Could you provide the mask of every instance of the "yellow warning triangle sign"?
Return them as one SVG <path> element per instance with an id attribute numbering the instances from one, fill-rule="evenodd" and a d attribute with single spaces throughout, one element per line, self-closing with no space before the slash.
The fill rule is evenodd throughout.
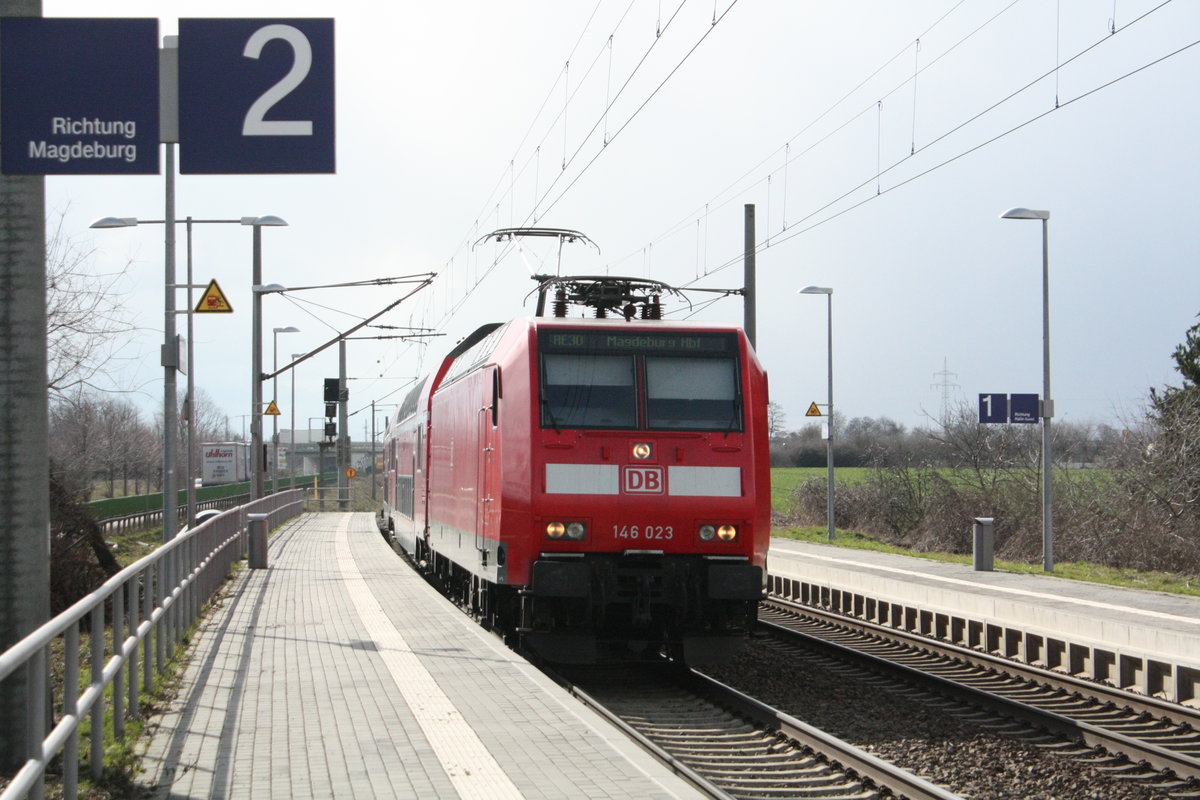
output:
<path id="1" fill-rule="evenodd" d="M 282 414 L 275 401 L 272 400 L 265 411 L 264 415 L 278 416 Z"/>
<path id="2" fill-rule="evenodd" d="M 234 311 L 214 278 L 208 286 L 194 309 L 194 313 L 230 313 Z"/>
<path id="3" fill-rule="evenodd" d="M 810 404 L 805 416 L 810 417 L 817 417 L 822 416 L 822 412 L 819 410 L 818 406 L 815 401 Z"/>

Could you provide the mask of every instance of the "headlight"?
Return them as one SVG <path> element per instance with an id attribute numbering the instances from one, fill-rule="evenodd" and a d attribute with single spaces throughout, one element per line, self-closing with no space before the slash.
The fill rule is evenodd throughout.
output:
<path id="1" fill-rule="evenodd" d="M 632 444 L 632 457 L 637 460 L 646 460 L 651 458 L 653 454 L 653 447 L 651 443 L 641 442 Z"/>
<path id="2" fill-rule="evenodd" d="M 711 541 L 716 535 L 717 531 L 715 526 L 708 524 L 700 525 L 699 534 L 702 541 Z"/>
<path id="3" fill-rule="evenodd" d="M 717 536 L 724 542 L 730 542 L 736 539 L 737 535 L 737 530 L 735 526 L 727 524 L 724 524 L 719 527 L 717 531 Z"/>
<path id="4" fill-rule="evenodd" d="M 547 523 L 546 528 L 546 533 L 548 538 L 554 540 L 560 540 L 564 539 L 576 541 L 581 541 L 586 538 L 587 530 L 587 523 L 578 521 L 566 523 L 555 521 Z"/>

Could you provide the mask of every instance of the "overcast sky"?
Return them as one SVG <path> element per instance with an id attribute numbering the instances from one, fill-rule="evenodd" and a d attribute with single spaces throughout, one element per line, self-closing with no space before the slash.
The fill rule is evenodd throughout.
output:
<path id="1" fill-rule="evenodd" d="M 377 339 L 349 342 L 350 408 L 399 402 L 400 388 L 480 323 L 533 313 L 528 269 L 518 255 L 472 242 L 495 227 L 532 224 L 579 229 L 601 248 L 567 247 L 562 272 L 646 276 L 675 285 L 741 287 L 744 207 L 754 203 L 758 225 L 758 351 L 790 427 L 802 425 L 808 404 L 826 400 L 826 298 L 795 294 L 809 283 L 832 287 L 834 398 L 839 415 L 888 417 L 912 428 L 939 416 L 944 394 L 974 406 L 978 392 L 1041 393 L 1041 224 L 997 218 L 1014 205 L 1049 210 L 1051 361 L 1057 420 L 1115 423 L 1139 412 L 1150 387 L 1178 381 L 1169 355 L 1200 312 L 1200 230 L 1196 217 L 1200 5 L 1190 0 L 943 0 L 812 2 L 801 0 L 663 0 L 393 3 L 159 2 L 107 3 L 111 16 L 158 18 L 160 36 L 175 34 L 179 17 L 327 17 L 336 9 L 337 174 L 333 175 L 179 177 L 176 215 L 218 219 L 274 213 L 290 226 L 264 230 L 264 281 L 301 286 L 437 271 L 436 284 L 380 321 L 433 328 L 446 335 L 419 346 Z M 112 378 L 152 411 L 161 402 L 162 226 L 95 232 L 87 225 L 105 215 L 163 218 L 162 177 L 47 177 L 48 214 L 95 254 L 100 272 L 129 263 L 126 301 L 141 329 Z M 196 380 L 238 425 L 249 410 L 251 232 L 235 224 L 197 227 L 194 246 L 197 281 L 219 280 L 236 312 L 196 320 Z M 294 325 L 303 332 L 278 336 L 281 361 L 315 347 L 399 297 L 396 288 L 315 291 L 264 299 L 267 361 L 271 358 L 271 328 Z M 297 370 L 297 420 L 321 414 L 321 378 L 338 374 L 335 347 Z M 727 298 L 701 309 L 696 318 L 741 322 L 741 299 Z M 95 3 L 44 1 L 46 17 L 96 16 Z M 528 257 L 539 270 L 555 268 L 552 251 L 529 242 Z M 290 419 L 290 380 L 280 383 L 281 428 Z M 351 433 L 360 439 L 370 414 L 358 414 Z"/>

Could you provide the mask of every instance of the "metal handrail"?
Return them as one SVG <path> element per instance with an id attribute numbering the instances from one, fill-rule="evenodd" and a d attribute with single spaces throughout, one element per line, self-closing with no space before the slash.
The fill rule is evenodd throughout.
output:
<path id="1" fill-rule="evenodd" d="M 25 720 L 20 721 L 26 733 L 26 761 L 0 796 L 2 800 L 44 795 L 44 776 L 47 764 L 62 750 L 63 796 L 68 800 L 77 798 L 79 725 L 89 713 L 92 721 L 90 775 L 99 780 L 103 770 L 104 691 L 110 684 L 114 737 L 123 737 L 126 718 L 137 716 L 140 690 L 150 688 L 156 673 L 162 673 L 174 650 L 207 601 L 222 584 L 234 562 L 244 557 L 247 537 L 246 513 L 268 513 L 268 530 L 302 513 L 304 489 L 277 493 L 227 511 L 191 529 L 182 530 L 176 537 L 110 578 L 103 585 L 0 654 L 0 681 L 25 668 L 27 695 Z M 47 733 L 50 647 L 60 636 L 64 642 L 65 669 L 62 702 L 54 727 Z M 80 630 L 85 619 L 91 632 L 90 684 L 79 693 Z M 5 721 L 15 727 L 17 720 Z"/>
<path id="2" fill-rule="evenodd" d="M 119 516 L 102 518 L 97 521 L 103 535 L 108 535 L 114 531 L 118 532 L 142 529 L 161 523 L 163 509 L 160 507 Z M 197 511 L 213 509 L 225 509 L 243 504 L 250 494 L 241 494 L 198 501 L 195 506 Z M 180 504 L 177 510 L 178 518 L 182 520 L 187 516 L 187 504 Z"/>

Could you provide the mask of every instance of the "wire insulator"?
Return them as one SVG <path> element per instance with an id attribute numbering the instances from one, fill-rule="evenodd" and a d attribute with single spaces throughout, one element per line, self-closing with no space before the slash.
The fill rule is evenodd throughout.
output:
<path id="1" fill-rule="evenodd" d="M 662 320 L 662 308 L 659 295 L 656 294 L 651 296 L 647 304 L 643 305 L 643 319 L 658 320 Z"/>
<path id="2" fill-rule="evenodd" d="M 567 304 L 565 291 L 561 288 L 556 291 L 555 299 L 553 303 L 553 315 L 557 318 L 565 318 L 567 315 Z"/>
<path id="3" fill-rule="evenodd" d="M 595 318 L 599 319 L 603 319 L 607 318 L 607 309 L 603 306 L 597 306 L 595 312 Z"/>

